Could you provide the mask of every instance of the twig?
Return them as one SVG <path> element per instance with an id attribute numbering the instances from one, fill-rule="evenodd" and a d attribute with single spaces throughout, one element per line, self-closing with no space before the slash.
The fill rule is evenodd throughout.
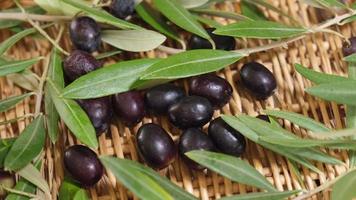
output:
<path id="1" fill-rule="evenodd" d="M 0 185 L 0 187 L 9 192 L 12 193 L 24 196 L 33 198 L 37 198 L 37 195 L 36 195 L 29 193 L 21 191 L 14 189 L 12 189 L 3 185 Z"/>
<path id="2" fill-rule="evenodd" d="M 0 126 L 15 122 L 19 121 L 20 120 L 30 117 L 32 117 L 35 115 L 31 113 L 30 114 L 26 114 L 22 116 L 12 119 L 6 121 L 0 122 Z"/>
<path id="3" fill-rule="evenodd" d="M 37 21 L 49 22 L 68 21 L 72 19 L 72 17 L 68 16 L 64 16 L 46 15 L 35 14 L 23 13 L 0 13 L 0 19 L 4 19 L 4 20 L 8 19 L 15 20 L 26 21 L 29 19 Z"/>

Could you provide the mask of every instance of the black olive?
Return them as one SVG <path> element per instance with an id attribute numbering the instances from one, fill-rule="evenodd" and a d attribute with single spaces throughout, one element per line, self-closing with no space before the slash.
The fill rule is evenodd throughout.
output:
<path id="1" fill-rule="evenodd" d="M 242 134 L 227 124 L 223 119 L 219 117 L 210 122 L 208 130 L 208 133 L 215 145 L 221 152 L 235 156 L 242 156 L 240 155 L 244 153 L 246 147 L 246 143 L 245 138 Z"/>
<path id="2" fill-rule="evenodd" d="M 14 187 L 16 182 L 15 175 L 7 171 L 0 170 L 0 185 L 2 185 L 8 188 L 12 188 Z M 1 186 L 0 188 L 0 199 L 2 199 L 6 196 L 7 192 Z"/>
<path id="3" fill-rule="evenodd" d="M 268 116 L 267 115 L 263 115 L 261 114 L 255 117 L 262 120 L 263 120 L 270 123 L 270 120 Z"/>
<path id="4" fill-rule="evenodd" d="M 216 49 L 225 50 L 231 50 L 235 49 L 236 43 L 235 39 L 234 38 L 229 36 L 224 36 L 212 34 L 215 29 L 211 28 L 206 29 L 206 30 L 212 39 L 215 43 L 216 47 Z M 189 45 L 190 49 L 210 49 L 213 47 L 212 46 L 209 41 L 201 37 L 196 35 L 192 35 L 189 41 Z"/>
<path id="5" fill-rule="evenodd" d="M 350 38 L 349 39 L 349 43 L 346 43 L 346 41 L 343 45 L 343 50 L 342 48 L 344 56 L 348 56 L 352 54 L 356 53 L 356 37 L 352 37 Z"/>
<path id="6" fill-rule="evenodd" d="M 126 125 L 131 126 L 136 124 L 140 122 L 143 118 L 145 114 L 145 110 L 144 99 L 140 92 L 136 91 L 130 91 L 128 92 L 120 93 L 115 95 L 113 101 L 114 106 L 114 110 L 116 114 Z"/>
<path id="7" fill-rule="evenodd" d="M 148 165 L 156 169 L 162 169 L 166 167 L 173 162 L 177 152 L 177 150 L 174 142 L 168 133 L 160 126 L 156 124 L 151 123 L 149 124 L 145 124 L 140 127 L 137 133 L 136 137 L 138 148 L 140 154 Z"/>
<path id="8" fill-rule="evenodd" d="M 83 75 L 84 75 L 101 67 L 102 67 L 102 63 L 98 61 L 90 54 L 86 52 L 78 50 L 74 50 L 64 61 L 63 66 L 65 74 L 69 81 L 71 82 Z"/>
<path id="9" fill-rule="evenodd" d="M 70 37 L 72 42 L 76 48 L 85 51 L 89 52 L 93 52 L 98 50 L 101 44 L 101 30 L 99 26 L 94 19 L 84 16 L 82 17 L 78 17 L 72 20 L 69 31 L 70 31 Z"/>
<path id="10" fill-rule="evenodd" d="M 229 82 L 222 78 L 218 76 L 210 74 L 206 74 L 208 75 L 203 75 L 194 77 L 190 80 L 189 87 L 189 91 L 190 95 L 194 95 L 201 96 L 206 98 L 211 102 L 214 107 L 221 107 L 227 103 L 230 99 L 232 95 L 232 87 L 229 83 Z"/>
<path id="11" fill-rule="evenodd" d="M 135 10 L 135 1 L 133 0 L 113 0 L 109 7 L 109 12 L 116 17 L 122 19 L 124 19 L 133 14 Z"/>
<path id="12" fill-rule="evenodd" d="M 148 108 L 152 110 L 155 113 L 162 114 L 167 113 L 169 107 L 173 104 L 177 102 L 182 98 L 185 96 L 185 92 L 183 88 L 180 87 L 170 83 L 166 84 L 165 84 L 154 87 L 148 90 L 145 95 L 145 102 Z"/>
<path id="13" fill-rule="evenodd" d="M 204 169 L 204 167 L 193 161 L 188 158 L 185 154 L 186 153 L 190 151 L 196 150 L 215 151 L 216 149 L 213 142 L 212 141 L 208 135 L 199 129 L 195 128 L 190 128 L 186 130 L 185 130 L 181 136 L 180 138 L 179 145 L 179 152 L 183 159 L 189 167 L 199 170 Z"/>
<path id="14" fill-rule="evenodd" d="M 183 98 L 179 101 L 171 106 L 168 111 L 168 116 L 171 123 L 176 126 L 180 128 L 200 127 L 204 125 L 209 122 L 212 117 L 213 113 L 213 108 L 210 102 L 206 98 L 197 96 L 189 96 Z"/>
<path id="15" fill-rule="evenodd" d="M 101 97 L 103 98 L 89 99 L 77 100 L 80 105 L 85 111 L 90 119 L 96 131 L 97 135 L 98 136 L 107 131 L 109 127 L 111 116 L 112 118 L 112 113 L 111 102 L 109 97 Z"/>
<path id="16" fill-rule="evenodd" d="M 89 187 L 95 185 L 101 178 L 103 174 L 103 166 L 97 156 L 96 153 L 87 147 L 82 145 L 73 145 L 66 149 L 64 153 L 64 166 L 67 171 L 75 181 L 79 182 L 82 186 Z"/>
<path id="17" fill-rule="evenodd" d="M 240 72 L 240 76 L 242 84 L 244 85 L 247 90 L 257 98 L 260 99 L 266 99 L 271 96 L 274 92 L 277 86 L 275 77 L 273 75 L 266 67 L 259 63 L 255 62 L 252 62 L 244 64 Z"/>

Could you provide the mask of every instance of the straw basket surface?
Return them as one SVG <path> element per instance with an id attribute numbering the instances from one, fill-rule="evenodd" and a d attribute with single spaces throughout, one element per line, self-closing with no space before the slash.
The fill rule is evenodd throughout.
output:
<path id="1" fill-rule="evenodd" d="M 290 45 L 288 49 L 284 48 L 279 48 L 252 55 L 226 68 L 217 74 L 225 78 L 233 85 L 234 92 L 232 100 L 220 110 L 214 112 L 215 117 L 222 113 L 233 115 L 244 113 L 253 116 L 257 115 L 264 108 L 277 108 L 301 113 L 324 123 L 329 127 L 339 129 L 345 127 L 345 112 L 343 107 L 336 104 L 322 101 L 308 95 L 303 90 L 312 84 L 294 71 L 293 63 L 299 63 L 311 67 L 315 70 L 333 74 L 346 75 L 346 65 L 342 60 L 341 48 L 343 40 L 336 35 L 318 33 L 307 37 Z M 346 170 L 344 166 L 335 166 L 319 163 L 315 164 L 324 174 L 317 174 L 303 167 L 299 170 L 304 181 L 299 182 L 285 158 L 248 141 L 248 148 L 243 157 L 280 190 L 305 189 L 311 190 L 329 179 L 335 178 Z M 160 173 L 178 185 L 201 199 L 216 199 L 234 194 L 240 194 L 259 191 L 258 189 L 230 181 L 210 171 L 206 172 L 196 172 L 189 170 L 179 158 L 174 163 Z M 274 73 L 278 83 L 278 90 L 274 96 L 265 101 L 257 101 L 246 93 L 236 82 L 238 71 L 244 62 L 253 60 L 263 63 Z M 61 122 L 60 128 L 61 132 L 59 142 L 54 146 L 47 140 L 46 147 L 43 153 L 43 161 L 42 172 L 49 184 L 54 200 L 56 198 L 64 173 L 62 161 L 63 151 L 66 146 L 79 143 Z M 100 136 L 99 141 L 100 146 L 98 154 L 107 155 L 141 161 L 136 150 L 134 136 L 140 124 L 130 130 L 118 121 L 113 120 L 109 133 Z M 97 200 L 122 199 L 136 199 L 133 195 L 118 182 L 112 174 L 107 173 L 95 188 L 88 189 L 92 199 Z M 319 22 L 315 9 L 309 7 L 301 1 L 293 0 L 268 0 L 273 4 L 306 26 L 310 26 Z M 10 49 L 7 54 L 16 59 L 46 56 L 50 53 L 52 46 L 44 39 L 27 37 Z M 32 96 L 9 111 L 0 115 L 0 121 L 8 120 L 25 115 L 34 111 L 35 100 Z M 166 53 L 158 50 L 141 53 L 124 53 L 106 60 L 106 64 L 141 57 L 168 57 Z M 18 135 L 29 123 L 29 118 L 14 123 L 0 126 L 0 138 L 6 138 Z M 26 92 L 5 78 L 0 78 L 1 99 Z M 154 122 L 161 124 L 177 141 L 180 131 L 172 126 L 165 117 L 146 117 L 142 123 Z M 238 48 L 242 48 L 260 46 L 269 42 L 260 40 L 238 40 Z M 349 38 L 356 31 L 351 24 L 333 28 Z M 216 9 L 240 12 L 238 0 L 235 2 L 227 2 Z M 303 135 L 306 131 L 284 120 L 283 124 L 286 129 L 291 130 L 296 134 Z M 288 19 L 280 17 L 276 12 L 265 10 L 265 15 L 272 20 L 288 23 Z M 59 44 L 70 52 L 72 48 L 66 32 Z M 343 151 L 334 151 L 329 153 L 348 163 L 347 153 Z M 12 0 L 0 0 L 0 8 L 4 9 L 14 6 Z M 0 34 L 0 43 L 14 33 L 8 30 L 2 30 Z M 312 199 L 330 199 L 327 191 L 313 197 Z M 41 74 L 43 61 L 32 68 L 34 72 Z M 54 38 L 58 32 L 55 27 L 47 31 Z M 32 0 L 21 0 L 23 5 L 33 4 Z M 230 23 L 224 18 L 213 18 L 223 23 Z M 187 87 L 187 80 L 182 80 L 177 83 Z M 168 42 L 167 45 L 175 45 Z"/>

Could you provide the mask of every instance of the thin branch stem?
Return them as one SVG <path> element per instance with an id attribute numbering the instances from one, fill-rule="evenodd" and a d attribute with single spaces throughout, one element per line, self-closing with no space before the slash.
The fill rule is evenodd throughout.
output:
<path id="1" fill-rule="evenodd" d="M 35 115 L 31 113 L 30 114 L 26 114 L 22 116 L 12 119 L 6 121 L 0 122 L 0 126 L 8 124 L 19 121 L 20 120 L 30 117 L 32 117 Z"/>
<path id="2" fill-rule="evenodd" d="M 36 21 L 49 22 L 68 21 L 72 19 L 72 17 L 68 16 L 64 16 L 46 15 L 35 14 L 23 13 L 0 13 L 0 19 L 5 20 L 9 19 L 13 20 L 28 21 L 28 19 L 30 19 Z"/>
<path id="3" fill-rule="evenodd" d="M 38 198 L 37 195 L 36 195 L 29 193 L 21 191 L 14 189 L 12 189 L 3 185 L 0 186 L 0 187 L 9 192 L 12 193 L 28 197 L 33 198 Z"/>

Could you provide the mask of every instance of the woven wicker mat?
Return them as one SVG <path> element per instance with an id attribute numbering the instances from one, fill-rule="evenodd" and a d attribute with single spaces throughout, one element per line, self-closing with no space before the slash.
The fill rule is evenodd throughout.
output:
<path id="1" fill-rule="evenodd" d="M 329 127 L 341 129 L 345 124 L 343 108 L 334 103 L 330 103 L 318 100 L 306 94 L 303 89 L 311 84 L 303 78 L 293 69 L 293 63 L 300 63 L 311 67 L 315 70 L 342 75 L 346 74 L 346 67 L 341 54 L 342 39 L 337 36 L 328 34 L 315 34 L 292 44 L 286 49 L 281 48 L 262 53 L 251 55 L 247 59 L 262 62 L 274 73 L 278 83 L 278 90 L 274 96 L 266 101 L 257 101 L 244 92 L 235 82 L 238 70 L 246 60 L 242 60 L 220 72 L 219 75 L 227 79 L 233 86 L 234 91 L 233 97 L 228 104 L 214 114 L 216 118 L 220 113 L 231 114 L 246 113 L 253 116 L 266 107 L 283 109 L 301 113 L 324 123 Z M 345 171 L 344 167 L 316 163 L 316 166 L 325 174 L 317 174 L 301 166 L 300 171 L 303 178 L 303 183 L 298 182 L 289 165 L 284 158 L 249 141 L 247 150 L 243 157 L 274 184 L 278 190 L 307 189 L 312 189 L 323 183 L 328 179 L 332 179 Z M 202 199 L 217 199 L 223 196 L 242 193 L 256 192 L 258 189 L 233 182 L 209 171 L 207 173 L 190 171 L 178 158 L 171 166 L 159 173 L 170 178 L 173 182 Z M 62 123 L 59 143 L 54 146 L 47 140 L 46 148 L 43 154 L 44 158 L 42 172 L 48 181 L 54 200 L 56 197 L 64 174 L 62 162 L 63 150 L 66 146 L 78 143 Z M 131 129 L 126 128 L 118 121 L 113 121 L 110 133 L 100 136 L 99 141 L 100 145 L 99 153 L 136 160 L 140 160 L 137 154 L 135 146 L 134 135 L 140 124 Z M 112 174 L 106 174 L 97 186 L 89 190 L 92 199 L 96 200 L 123 199 L 134 199 L 133 195 L 118 183 Z M 296 0 L 269 0 L 276 6 L 307 26 L 314 24 L 318 22 L 315 10 Z M 18 59 L 35 57 L 40 55 L 44 56 L 48 55 L 52 47 L 46 40 L 34 40 L 29 37 L 16 44 L 7 54 Z M 0 115 L 0 121 L 12 119 L 34 111 L 34 97 L 19 104 L 13 109 Z M 0 134 L 1 138 L 13 137 L 26 127 L 30 120 L 26 119 L 9 125 L 0 126 Z M 164 57 L 169 56 L 159 50 L 136 54 L 124 53 L 109 59 L 107 63 L 138 57 Z M 14 95 L 19 95 L 25 91 L 14 85 L 5 78 L 0 78 L 1 99 Z M 144 118 L 143 123 L 153 122 L 161 124 L 177 140 L 180 132 L 169 124 L 166 118 L 153 118 Z M 239 40 L 239 48 L 251 47 L 266 44 L 266 41 L 254 40 L 245 41 Z M 218 9 L 239 12 L 239 2 L 228 2 L 218 7 Z M 351 25 L 334 28 L 346 37 L 350 37 L 355 30 Z M 304 130 L 288 122 L 284 122 L 284 126 L 297 134 L 305 134 Z M 274 20 L 288 23 L 288 20 L 270 11 L 265 11 L 265 15 Z M 331 154 L 348 163 L 347 153 L 343 151 L 332 151 Z M 66 33 L 59 44 L 68 50 L 72 49 Z M 0 8 L 5 8 L 13 6 L 12 0 L 1 0 Z M 3 29 L 0 34 L 0 42 L 9 37 L 11 32 Z M 311 199 L 329 199 L 329 192 L 324 192 Z M 31 68 L 40 75 L 43 62 Z M 58 31 L 50 28 L 49 33 L 54 37 Z M 223 18 L 214 18 L 220 22 L 229 23 Z M 34 4 L 29 0 L 22 0 L 23 4 Z M 178 82 L 187 88 L 186 80 Z"/>

